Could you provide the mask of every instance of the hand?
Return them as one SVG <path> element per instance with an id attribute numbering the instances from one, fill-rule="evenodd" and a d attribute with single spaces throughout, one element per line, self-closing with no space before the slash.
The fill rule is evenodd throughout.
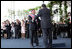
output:
<path id="1" fill-rule="evenodd" d="M 32 22 L 34 22 L 34 19 L 32 19 Z"/>

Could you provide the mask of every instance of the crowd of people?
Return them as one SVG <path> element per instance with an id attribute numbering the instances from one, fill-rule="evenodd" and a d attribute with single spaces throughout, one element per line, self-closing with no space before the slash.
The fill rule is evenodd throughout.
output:
<path id="1" fill-rule="evenodd" d="M 7 20 L 3 22 L 2 23 L 2 28 L 1 26 L 2 33 L 1 33 L 3 38 L 9 39 L 12 38 L 18 39 L 19 38 L 25 38 L 23 39 L 28 38 L 29 38 L 29 22 L 30 21 L 26 20 L 26 18 L 25 18 L 21 20 L 21 23 L 19 19 L 16 19 L 16 22 L 11 22 L 11 24 L 9 20 Z M 38 30 L 39 29 L 38 31 L 40 32 L 39 35 L 39 37 L 41 33 L 40 24 L 40 20 L 38 18 L 38 25 L 36 26 Z"/>
<path id="2" fill-rule="evenodd" d="M 30 38 L 30 40 L 31 42 L 30 42 L 33 47 L 33 43 L 36 43 L 36 46 L 39 46 L 39 40 L 38 40 L 38 36 L 41 36 L 42 35 L 43 37 L 44 46 L 45 46 L 45 48 L 48 48 L 48 47 L 51 48 L 52 47 L 52 31 L 53 31 L 53 35 L 54 35 L 53 38 L 57 39 L 56 35 L 57 36 L 56 33 L 59 33 L 57 31 L 58 28 L 57 27 L 56 23 L 53 23 L 51 22 L 51 18 L 50 18 L 50 10 L 48 8 L 47 9 L 45 4 L 42 4 L 42 6 L 41 9 L 39 10 L 39 13 L 37 15 L 35 15 L 35 9 L 33 9 L 31 10 L 31 14 L 28 15 L 28 20 L 25 19 L 26 18 L 22 19 L 21 23 L 18 19 L 16 19 L 16 22 L 13 22 L 11 23 L 9 22 L 9 20 L 6 20 L 6 21 L 2 22 L 2 30 L 3 30 L 3 33 L 2 34 L 3 34 L 3 38 L 11 39 L 10 38 L 20 39 L 19 38 L 25 39 L 25 38 Z M 38 17 L 41 17 L 41 20 Z M 49 39 L 49 40 L 48 40 Z M 48 42 L 49 41 L 49 42 Z"/>
<path id="3" fill-rule="evenodd" d="M 9 22 L 9 20 L 6 20 L 6 21 L 2 22 L 2 29 L 3 29 L 3 37 L 7 38 L 7 39 L 10 39 L 11 37 L 18 38 L 22 37 L 22 38 L 25 38 L 25 35 L 24 34 L 25 34 L 25 23 L 23 19 L 22 22 L 21 22 L 17 19 L 16 22 L 13 22 L 11 23 Z M 4 35 L 7 34 L 7 37 L 5 36 Z M 23 22 L 24 22 L 24 23 Z M 23 36 L 24 36 L 24 37 Z"/>

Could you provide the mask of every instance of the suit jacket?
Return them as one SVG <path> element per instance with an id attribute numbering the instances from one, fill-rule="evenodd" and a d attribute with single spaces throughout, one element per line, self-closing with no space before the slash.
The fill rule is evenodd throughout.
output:
<path id="1" fill-rule="evenodd" d="M 41 28 L 51 28 L 52 24 L 51 21 L 50 10 L 46 8 L 42 8 L 44 9 L 40 9 L 36 17 L 35 16 L 35 20 L 37 17 L 41 17 Z"/>
<path id="2" fill-rule="evenodd" d="M 6 29 L 7 33 L 10 33 L 11 27 L 10 23 L 9 25 L 6 25 Z"/>
<path id="3" fill-rule="evenodd" d="M 20 32 L 21 28 L 21 24 L 20 23 L 18 24 L 15 23 L 15 31 L 16 33 Z"/>
<path id="4" fill-rule="evenodd" d="M 29 30 L 36 30 L 37 29 L 37 25 L 36 21 L 32 22 L 32 18 L 29 14 L 28 18 L 29 20 Z"/>

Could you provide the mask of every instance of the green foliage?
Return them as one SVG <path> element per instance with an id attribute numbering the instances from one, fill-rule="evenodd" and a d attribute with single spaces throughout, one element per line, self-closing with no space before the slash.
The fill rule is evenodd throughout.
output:
<path id="1" fill-rule="evenodd" d="M 59 12 L 62 17 L 63 10 L 62 12 L 61 6 L 62 8 L 62 1 L 59 2 L 59 8 L 60 6 L 59 10 L 61 10 Z"/>
<path id="2" fill-rule="evenodd" d="M 64 7 L 65 17 L 67 17 L 67 10 L 68 6 L 67 5 L 67 1 L 64 2 Z"/>
<path id="3" fill-rule="evenodd" d="M 68 9 L 67 2 L 68 1 L 64 1 L 64 7 L 65 17 L 66 21 L 64 22 L 68 23 L 67 16 L 68 18 L 67 11 L 67 7 Z"/>
<path id="4" fill-rule="evenodd" d="M 63 10 L 62 12 L 61 6 L 62 8 L 62 1 L 51 1 L 48 5 L 47 3 L 47 7 L 49 7 L 51 11 L 51 12 L 50 12 L 52 17 L 53 13 L 52 15 L 52 10 L 53 5 L 58 4 L 60 8 L 59 9 L 60 11 L 59 12 L 61 16 L 62 16 Z M 60 21 L 63 21 L 62 17 L 61 17 Z"/>
<path id="5" fill-rule="evenodd" d="M 31 11 L 33 9 L 28 9 L 28 11 Z"/>
<path id="6" fill-rule="evenodd" d="M 52 13 L 53 1 L 52 1 L 46 6 L 49 7 L 51 11 L 50 12 L 50 13 L 52 17 Z"/>

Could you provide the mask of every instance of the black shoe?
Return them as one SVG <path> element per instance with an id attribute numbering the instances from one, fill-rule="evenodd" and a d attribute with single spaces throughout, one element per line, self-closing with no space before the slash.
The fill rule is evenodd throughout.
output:
<path id="1" fill-rule="evenodd" d="M 6 38 L 9 39 L 11 38 Z"/>
<path id="2" fill-rule="evenodd" d="M 17 37 L 14 38 L 17 39 Z"/>
<path id="3" fill-rule="evenodd" d="M 30 43 L 31 47 L 34 48 L 33 43 Z"/>
<path id="4" fill-rule="evenodd" d="M 32 48 L 35 48 L 33 47 L 35 46 L 31 45 Z"/>
<path id="5" fill-rule="evenodd" d="M 39 44 L 36 44 L 36 46 L 39 46 Z"/>
<path id="6" fill-rule="evenodd" d="M 35 46 L 38 48 L 39 48 L 39 46 Z"/>

